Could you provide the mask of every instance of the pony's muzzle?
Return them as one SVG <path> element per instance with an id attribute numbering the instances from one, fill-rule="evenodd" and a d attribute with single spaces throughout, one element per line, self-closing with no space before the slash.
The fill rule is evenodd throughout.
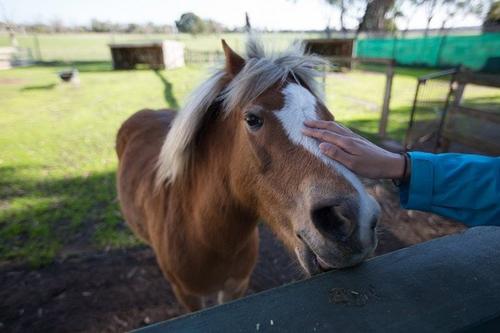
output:
<path id="1" fill-rule="evenodd" d="M 351 237 L 357 228 L 358 212 L 356 203 L 348 199 L 333 203 L 316 205 L 311 211 L 311 219 L 313 224 L 322 235 L 324 237 L 339 242 L 345 242 Z"/>
<path id="2" fill-rule="evenodd" d="M 313 229 L 303 229 L 298 233 L 298 237 L 308 248 L 310 252 L 308 257 L 312 258 L 306 268 L 310 272 L 317 272 L 335 268 L 350 267 L 361 262 L 372 252 L 376 245 L 376 230 L 379 214 L 377 209 L 373 210 L 369 216 L 364 216 L 360 211 L 360 202 L 355 198 L 343 197 L 327 200 L 322 200 L 310 209 L 310 219 Z"/>

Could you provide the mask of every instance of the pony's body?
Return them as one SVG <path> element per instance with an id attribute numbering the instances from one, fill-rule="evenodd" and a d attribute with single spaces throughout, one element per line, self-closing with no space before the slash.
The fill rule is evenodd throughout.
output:
<path id="1" fill-rule="evenodd" d="M 132 229 L 154 249 L 159 266 L 171 284 L 178 299 L 190 310 L 200 309 L 205 296 L 218 294 L 220 302 L 239 297 L 244 293 L 257 258 L 258 248 L 257 220 L 262 217 L 289 249 L 295 253 L 307 273 L 314 274 L 326 269 L 350 266 L 358 263 L 371 253 L 376 244 L 374 229 L 378 212 L 376 203 L 366 193 L 352 173 L 321 155 L 315 141 L 301 135 L 300 129 L 305 119 L 333 119 L 314 89 L 313 71 L 314 59 L 298 54 L 269 59 L 264 58 L 256 44 L 249 43 L 249 57 L 246 61 L 224 45 L 227 67 L 213 76 L 201 86 L 187 106 L 177 115 L 171 111 L 140 111 L 126 121 L 118 132 L 117 151 L 119 157 L 118 188 L 120 202 L 124 216 Z"/>
<path id="2" fill-rule="evenodd" d="M 157 255 L 158 264 L 172 285 L 177 297 L 190 309 L 198 309 L 202 304 L 201 296 L 216 294 L 220 300 L 228 300 L 240 296 L 245 290 L 258 253 L 258 236 L 256 226 L 256 217 L 245 213 L 230 200 L 217 175 L 204 173 L 203 169 L 209 169 L 209 165 L 200 165 L 196 176 L 192 178 L 190 184 L 175 184 L 157 189 L 155 183 L 157 170 L 156 165 L 161 148 L 176 112 L 166 110 L 154 111 L 144 110 L 135 114 L 123 124 L 118 134 L 117 151 L 120 161 L 118 180 L 127 179 L 118 183 L 120 204 L 129 224 L 136 234 L 151 245 Z M 211 140 L 225 140 L 214 135 Z"/>

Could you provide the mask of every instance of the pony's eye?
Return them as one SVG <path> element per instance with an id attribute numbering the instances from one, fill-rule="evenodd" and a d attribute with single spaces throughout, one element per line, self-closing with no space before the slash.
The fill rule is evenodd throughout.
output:
<path id="1" fill-rule="evenodd" d="M 254 114 L 248 113 L 250 114 L 245 115 L 245 120 L 250 129 L 255 130 L 259 129 L 263 124 L 263 120 L 261 118 Z"/>

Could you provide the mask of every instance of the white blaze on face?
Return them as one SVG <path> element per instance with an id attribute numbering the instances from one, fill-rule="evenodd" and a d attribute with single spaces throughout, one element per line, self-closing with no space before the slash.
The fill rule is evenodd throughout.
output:
<path id="1" fill-rule="evenodd" d="M 284 108 L 274 113 L 282 124 L 283 127 L 290 140 L 295 144 L 302 146 L 327 165 L 332 168 L 339 174 L 345 177 L 353 186 L 359 194 L 360 202 L 360 221 L 360 240 L 362 244 L 370 244 L 372 235 L 370 224 L 372 218 L 374 214 L 378 214 L 379 207 L 373 198 L 368 195 L 357 177 L 349 170 L 339 163 L 334 161 L 323 154 L 320 150 L 317 140 L 313 139 L 302 134 L 303 124 L 305 120 L 318 120 L 319 118 L 316 112 L 317 99 L 310 91 L 295 83 L 289 83 L 282 91 L 285 103 Z"/>

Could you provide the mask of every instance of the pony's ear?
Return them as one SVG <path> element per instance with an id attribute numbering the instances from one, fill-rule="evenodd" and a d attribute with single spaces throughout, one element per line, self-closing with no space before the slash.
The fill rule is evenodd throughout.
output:
<path id="1" fill-rule="evenodd" d="M 225 57 L 225 64 L 226 72 L 232 76 L 233 77 L 235 76 L 241 71 L 245 64 L 245 60 L 239 55 L 231 49 L 225 41 L 226 40 L 222 39 L 222 46 L 224 51 Z"/>

